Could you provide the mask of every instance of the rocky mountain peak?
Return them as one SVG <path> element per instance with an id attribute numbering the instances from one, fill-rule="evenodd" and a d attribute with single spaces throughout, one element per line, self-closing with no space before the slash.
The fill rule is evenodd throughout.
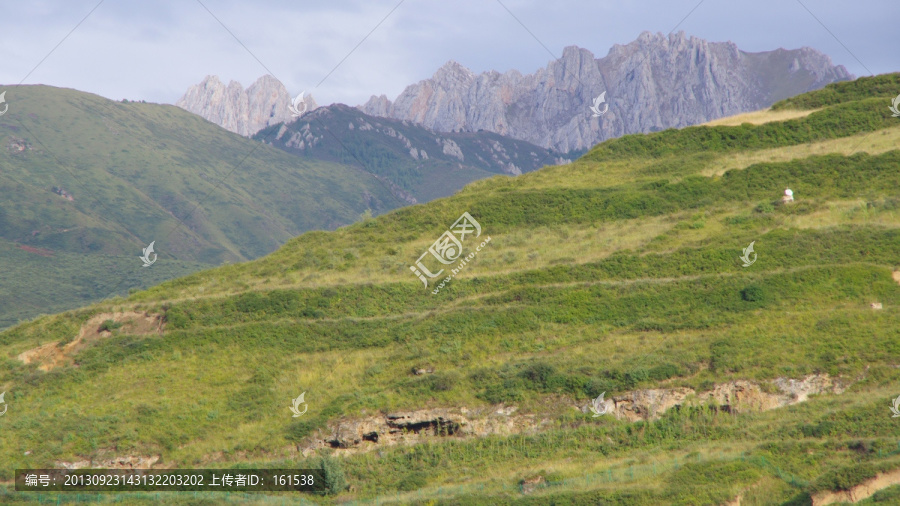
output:
<path id="1" fill-rule="evenodd" d="M 393 103 L 386 96 L 373 97 L 359 108 L 367 114 L 417 122 L 429 128 L 444 132 L 486 130 L 564 152 L 588 148 L 603 140 L 631 133 L 647 132 L 701 123 L 722 117 L 765 108 L 784 98 L 823 87 L 830 83 L 854 78 L 841 66 L 834 66 L 826 55 L 809 48 L 751 53 L 742 51 L 732 42 L 711 42 L 679 32 L 667 35 L 645 31 L 629 44 L 612 46 L 606 57 L 596 58 L 590 50 L 574 46 L 564 48 L 561 58 L 527 76 L 513 70 L 502 74 L 493 70 L 476 75 L 459 63 L 451 61 L 440 68 L 433 77 L 407 87 Z M 604 92 L 609 109 L 599 117 L 590 111 L 592 100 Z"/>
<path id="2" fill-rule="evenodd" d="M 289 108 L 292 98 L 283 84 L 272 75 L 264 75 L 245 89 L 240 83 L 232 80 L 226 87 L 218 76 L 210 75 L 205 77 L 199 84 L 191 86 L 175 105 L 200 116 L 228 130 L 243 136 L 249 136 L 270 125 L 294 120 Z M 309 112 L 318 106 L 311 96 L 303 96 Z"/>
<path id="3" fill-rule="evenodd" d="M 450 60 L 438 69 L 433 75 L 432 79 L 438 81 L 455 81 L 464 82 L 471 81 L 475 76 L 469 69 L 454 60 Z"/>

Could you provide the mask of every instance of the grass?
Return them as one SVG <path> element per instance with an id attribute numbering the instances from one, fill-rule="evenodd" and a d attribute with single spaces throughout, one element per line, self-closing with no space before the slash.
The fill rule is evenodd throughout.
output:
<path id="1" fill-rule="evenodd" d="M 134 280 L 148 276 L 153 284 L 210 266 L 251 259 L 270 253 L 294 235 L 317 228 L 333 229 L 356 220 L 367 209 L 379 214 L 398 206 L 398 201 L 375 178 L 362 176 L 355 169 L 337 164 L 302 159 L 223 130 L 194 115 L 173 106 L 114 101 L 72 90 L 37 85 L 8 87 L 6 98 L 17 107 L 0 118 L 5 147 L 0 153 L 0 192 L 6 196 L 0 204 L 0 242 L 50 251 L 70 267 L 32 268 L 49 257 L 36 257 L 11 264 L 0 254 L 0 269 L 22 266 L 28 274 L 19 279 L 0 278 L 0 293 L 38 292 L 45 312 L 69 309 L 106 297 L 92 286 L 123 281 L 114 293 L 124 296 L 129 289 L 150 286 Z M 26 296 L 22 301 L 7 299 L 0 302 L 0 327 L 41 313 L 33 298 Z M 137 256 L 153 240 L 161 263 L 155 265 L 156 275 L 143 274 Z M 111 263 L 120 265 L 109 273 L 114 282 L 96 271 Z M 53 290 L 60 282 L 67 285 L 57 294 Z M 28 146 L 19 152 L 7 145 Z M 68 200 L 59 194 L 63 190 L 74 199 Z M 162 268 L 164 262 L 178 267 Z"/>
<path id="2" fill-rule="evenodd" d="M 473 183 L 453 197 L 403 209 L 330 232 L 307 232 L 265 258 L 195 273 L 119 299 L 31 321 L 0 333 L 0 388 L 7 390 L 0 458 L 12 469 L 114 455 L 160 455 L 166 467 L 318 467 L 322 455 L 331 455 L 350 488 L 314 500 L 325 505 L 344 502 L 467 504 L 721 504 L 741 496 L 741 504 L 804 504 L 814 492 L 852 487 L 878 471 L 900 468 L 900 428 L 888 410 L 898 381 L 900 284 L 894 279 L 900 242 L 898 152 L 884 144 L 898 127 L 877 121 L 870 152 L 854 152 L 845 144 L 865 134 L 839 121 L 869 109 L 871 98 L 820 107 L 808 116 L 765 123 L 776 132 L 796 121 L 835 121 L 835 130 L 816 136 L 831 154 L 801 150 L 802 144 L 733 146 L 680 156 L 664 154 L 683 133 L 661 132 L 622 142 L 637 150 L 616 151 L 605 143 L 571 166 Z M 767 411 L 728 412 L 689 401 L 656 419 L 631 422 L 575 410 L 604 391 L 608 398 L 643 389 L 690 388 L 700 393 L 731 381 L 753 381 L 772 392 L 774 378 L 799 378 L 826 374 L 850 384 L 845 393 L 813 395 L 807 401 Z M 480 432 L 476 437 L 430 436 L 360 452 L 326 449 L 304 454 L 301 450 L 315 438 L 324 439 L 338 423 L 409 410 L 466 408 Z M 75 364 L 43 372 L 14 360 L 18 354 L 42 344 L 67 340 L 94 314 L 126 310 L 149 311 L 165 315 L 165 331 L 159 336 L 130 335 L 124 326 L 75 355 Z M 493 241 L 437 295 L 433 296 L 407 268 L 465 210 L 473 214 Z M 290 417 L 290 400 L 304 391 L 308 409 L 301 419 Z M 752 240 L 759 259 L 746 269 L 737 257 Z M 788 181 L 798 201 L 790 205 L 775 205 Z M 262 493 L 234 500 L 277 503 L 283 496 Z M 521 484 L 539 475 L 544 481 L 526 495 Z M 701 175 L 713 167 L 729 167 L 725 173 Z M 884 489 L 879 497 L 894 498 L 896 489 Z M 416 376 L 412 370 L 428 367 L 433 373 Z M 496 412 L 514 405 L 511 416 Z"/>
<path id="3" fill-rule="evenodd" d="M 766 123 L 783 121 L 807 116 L 816 110 L 776 110 L 766 109 L 717 119 L 703 124 L 707 126 L 739 126 L 745 123 L 749 123 L 754 125 L 758 125 Z"/>

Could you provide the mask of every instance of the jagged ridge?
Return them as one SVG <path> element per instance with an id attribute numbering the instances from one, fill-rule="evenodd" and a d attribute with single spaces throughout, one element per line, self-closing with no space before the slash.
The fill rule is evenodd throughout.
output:
<path id="1" fill-rule="evenodd" d="M 820 88 L 832 82 L 854 79 L 843 66 L 834 66 L 829 57 L 811 48 L 750 53 L 742 51 L 732 42 L 711 42 L 679 33 L 668 36 L 644 32 L 628 45 L 614 45 L 606 57 L 597 59 L 590 51 L 574 46 L 565 47 L 561 58 L 526 76 L 514 70 L 503 73 L 492 71 L 477 75 L 452 60 L 438 70 L 433 77 L 407 87 L 393 103 L 386 96 L 374 97 L 359 108 L 368 114 L 414 121 L 439 131 L 475 131 L 483 129 L 563 152 L 588 148 L 603 140 L 631 133 L 643 133 L 698 124 L 722 117 L 761 109 L 790 96 Z M 594 118 L 589 109 L 592 99 L 605 91 L 609 112 Z"/>

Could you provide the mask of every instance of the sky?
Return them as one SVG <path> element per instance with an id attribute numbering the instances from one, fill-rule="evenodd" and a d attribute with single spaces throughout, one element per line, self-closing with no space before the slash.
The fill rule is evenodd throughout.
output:
<path id="1" fill-rule="evenodd" d="M 37 83 L 82 90 L 110 98 L 174 104 L 190 85 L 200 82 L 207 75 L 218 75 L 224 83 L 234 79 L 245 87 L 266 73 L 282 81 L 293 96 L 306 91 L 321 105 L 339 102 L 354 105 L 362 104 L 371 96 L 384 94 L 393 100 L 408 85 L 429 77 L 446 62 L 453 59 L 477 73 L 492 70 L 531 73 L 561 55 L 564 47 L 574 45 L 590 50 L 597 57 L 605 56 L 612 45 L 630 43 L 644 30 L 668 34 L 674 30 L 715 42 L 734 41 L 741 50 L 752 52 L 808 46 L 820 50 L 858 76 L 900 71 L 900 1 L 896 0 L 600 0 L 362 0 L 265 0 L 256 2 L 233 0 L 0 0 L 0 85 Z"/>

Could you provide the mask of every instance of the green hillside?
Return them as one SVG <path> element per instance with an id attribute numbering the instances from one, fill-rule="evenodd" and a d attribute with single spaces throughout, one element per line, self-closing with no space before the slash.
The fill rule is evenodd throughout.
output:
<path id="1" fill-rule="evenodd" d="M 574 157 L 491 132 L 436 132 L 411 122 L 366 115 L 357 109 L 341 104 L 319 108 L 289 124 L 272 125 L 256 134 L 255 139 L 264 140 L 281 149 L 301 156 L 354 166 L 391 182 L 418 202 L 424 202 L 451 195 L 470 182 L 499 174 L 520 174 L 539 169 L 545 163 L 560 163 Z"/>
<path id="2" fill-rule="evenodd" d="M 868 503 L 893 504 L 900 500 L 900 418 L 892 418 L 892 401 L 900 395 L 900 122 L 887 108 L 900 85 L 900 73 L 839 83 L 773 107 L 813 110 L 805 116 L 753 125 L 692 127 L 606 141 L 572 164 L 474 182 L 452 197 L 396 210 L 331 232 L 308 231 L 262 259 L 197 272 L 127 296 L 19 325 L 0 333 L 0 391 L 6 391 L 7 413 L 0 418 L 0 478 L 9 482 L 15 469 L 140 458 L 162 468 L 255 467 L 328 469 L 330 493 L 306 498 L 316 504 L 679 504 L 804 505 L 846 497 L 854 487 L 878 479 Z M 426 254 L 427 269 L 446 269 L 425 286 L 409 268 L 466 211 L 478 222 L 482 235 L 462 240 L 462 253 L 473 258 L 448 283 L 439 284 L 458 264 L 442 265 Z M 281 494 L 122 494 L 91 497 L 99 502 L 195 504 L 241 503 L 278 504 L 298 496 Z M 293 418 L 290 403 L 302 393 L 309 411 Z M 34 496 L 9 492 L 3 500 L 38 503 Z M 780 201 L 785 188 L 792 188 L 795 202 Z M 47 493 L 40 501 L 67 496 Z M 603 393 L 606 404 L 591 405 Z"/>
<path id="3" fill-rule="evenodd" d="M 335 228 L 355 221 L 368 210 L 377 215 L 402 204 L 380 182 L 349 167 L 298 158 L 231 133 L 174 106 L 110 101 L 92 94 L 45 86 L 10 86 L 5 88 L 9 111 L 0 118 L 0 239 L 3 248 L 20 245 L 52 252 L 56 255 L 49 272 L 41 255 L 0 258 L 0 326 L 8 325 L 10 319 L 35 316 L 33 300 L 16 301 L 19 296 L 40 293 L 43 312 L 74 308 L 130 288 L 144 288 L 156 282 L 210 266 L 256 258 L 273 251 L 288 239 L 308 230 Z M 144 271 L 158 271 L 143 281 L 139 254 L 153 240 L 161 263 Z M 61 271 L 66 288 L 54 294 L 59 281 L 50 271 Z M 120 268 L 105 266 L 103 258 L 117 257 Z M 105 291 L 129 276 L 136 281 Z"/>

